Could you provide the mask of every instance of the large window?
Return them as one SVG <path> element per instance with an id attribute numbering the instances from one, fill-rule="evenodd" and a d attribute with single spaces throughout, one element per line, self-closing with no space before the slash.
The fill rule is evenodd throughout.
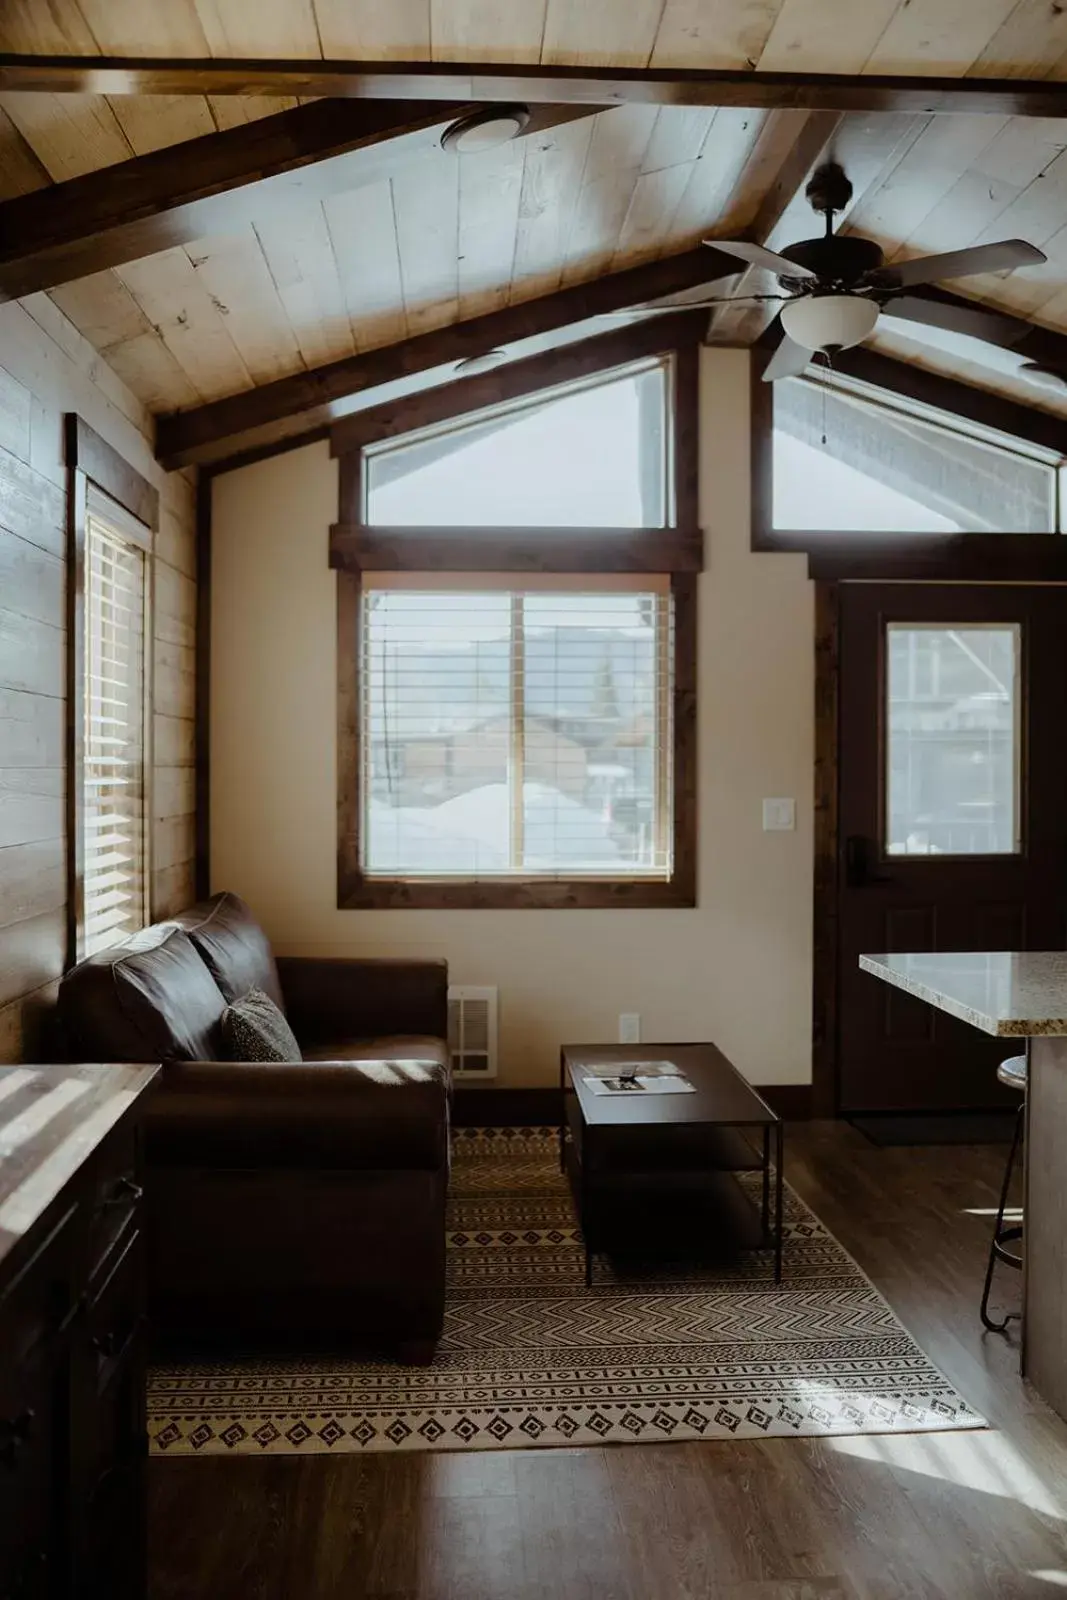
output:
<path id="1" fill-rule="evenodd" d="M 1057 457 L 1036 447 L 1030 450 L 988 430 L 966 428 L 911 401 L 906 407 L 888 394 L 878 399 L 843 382 L 795 378 L 777 381 L 772 387 L 773 428 L 771 448 L 771 526 L 778 531 L 919 533 L 1047 533 L 1059 530 Z"/>
<path id="2" fill-rule="evenodd" d="M 692 905 L 695 897 L 695 578 L 702 562 L 696 516 L 696 409 L 699 325 L 686 317 L 667 330 L 647 324 L 348 418 L 334 432 L 344 520 L 331 534 L 331 563 L 338 571 L 338 904 L 344 907 L 558 908 Z"/>
<path id="3" fill-rule="evenodd" d="M 408 585 L 366 583 L 363 592 L 361 706 L 363 792 L 362 865 L 367 876 L 433 878 L 671 876 L 671 599 L 666 581 L 542 580 L 540 584 L 475 581 L 456 591 L 414 577 Z"/>
<path id="4" fill-rule="evenodd" d="M 83 759 L 81 784 L 82 914 L 78 940 L 82 956 L 103 948 L 143 926 L 148 919 L 146 794 L 147 688 L 148 531 L 105 496 L 90 491 L 85 522 L 84 573 Z"/>

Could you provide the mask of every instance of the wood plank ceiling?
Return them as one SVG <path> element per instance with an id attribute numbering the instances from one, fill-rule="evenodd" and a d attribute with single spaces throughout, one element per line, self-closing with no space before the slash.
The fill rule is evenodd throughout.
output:
<path id="1" fill-rule="evenodd" d="M 51 297 L 143 401 L 156 412 L 182 409 L 685 248 L 708 233 L 733 237 L 753 223 L 809 121 L 804 111 L 628 105 L 597 113 L 478 157 L 435 159 L 372 187 L 338 195 L 60 287 Z M 589 0 L 154 0 L 6 0 L 0 11 L 0 51 L 46 54 L 475 61 L 1067 79 L 1067 9 L 1057 0 Z M 973 114 L 917 118 L 865 180 L 846 225 L 878 240 L 892 259 L 1018 234 L 1048 251 L 1047 266 L 955 287 L 1055 328 L 1067 329 L 1067 122 Z M 8 93 L 0 96 L 0 200 L 285 108 L 293 101 L 221 96 L 145 97 Z M 1060 402 L 1018 379 L 1016 358 L 893 323 L 878 331 L 879 346 L 1054 409 Z"/>

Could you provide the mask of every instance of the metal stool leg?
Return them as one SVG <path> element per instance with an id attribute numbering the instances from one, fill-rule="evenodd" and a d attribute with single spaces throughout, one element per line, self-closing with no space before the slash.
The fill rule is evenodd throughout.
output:
<path id="1" fill-rule="evenodd" d="M 1004 1227 L 1004 1215 L 1006 1210 L 1016 1157 L 1022 1134 L 1025 1105 L 1025 1100 L 1019 1108 L 1004 1177 L 993 1236 L 991 1241 L 986 1274 L 980 1308 L 981 1320 L 988 1331 L 1004 1332 L 1011 1321 L 1020 1320 L 1020 1313 L 1009 1313 L 999 1322 L 990 1318 L 988 1306 L 996 1262 L 1000 1260 L 1015 1267 L 1021 1266 L 1021 1257 L 1005 1250 L 1004 1245 L 1011 1240 L 1021 1239 L 1023 1231 L 1021 1226 Z"/>

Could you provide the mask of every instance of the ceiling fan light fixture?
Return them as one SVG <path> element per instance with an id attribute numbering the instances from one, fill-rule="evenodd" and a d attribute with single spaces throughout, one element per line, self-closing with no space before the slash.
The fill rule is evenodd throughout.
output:
<path id="1" fill-rule="evenodd" d="M 490 370 L 496 367 L 506 360 L 506 350 L 495 348 L 462 359 L 455 363 L 454 371 L 457 375 L 470 376 Z"/>
<path id="2" fill-rule="evenodd" d="M 530 109 L 523 104 L 488 106 L 456 121 L 447 128 L 441 138 L 442 148 L 456 154 L 466 155 L 495 149 L 515 139 L 522 133 L 530 119 Z"/>
<path id="3" fill-rule="evenodd" d="M 849 348 L 860 343 L 872 333 L 878 320 L 879 308 L 874 300 L 855 295 L 829 294 L 825 295 L 807 295 L 789 302 L 781 309 L 780 318 L 784 331 L 793 342 L 812 352 Z"/>
<path id="4" fill-rule="evenodd" d="M 1036 387 L 1059 393 L 1067 391 L 1067 373 L 1054 370 L 1033 362 L 1025 362 L 1019 369 L 1020 373 L 1025 379 Z"/>

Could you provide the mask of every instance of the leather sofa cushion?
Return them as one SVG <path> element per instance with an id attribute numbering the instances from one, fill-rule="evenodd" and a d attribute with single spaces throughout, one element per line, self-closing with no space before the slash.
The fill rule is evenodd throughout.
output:
<path id="1" fill-rule="evenodd" d="M 232 1002 L 241 998 L 252 988 L 260 989 L 284 1012 L 285 1006 L 277 969 L 267 936 L 246 904 L 234 893 L 221 893 L 197 905 L 175 919 L 188 934 L 226 1000 Z"/>
<path id="2" fill-rule="evenodd" d="M 378 1038 L 337 1039 L 303 1049 L 304 1062 L 354 1061 L 359 1062 L 383 1061 L 388 1062 L 418 1061 L 434 1064 L 446 1083 L 450 1081 L 450 1057 L 445 1041 L 435 1036 L 406 1035 L 392 1035 Z"/>
<path id="3" fill-rule="evenodd" d="M 65 977 L 60 987 L 59 1012 L 67 1043 L 77 1051 L 75 1058 L 103 1061 L 158 1061 L 212 1059 L 220 1053 L 222 1017 L 226 1000 L 185 932 L 171 922 L 157 925 L 111 949 L 88 958 Z"/>
<path id="4" fill-rule="evenodd" d="M 249 1170 L 267 1167 L 355 1171 L 436 1170 L 447 1165 L 449 1120 L 447 1071 L 440 1063 L 386 1062 L 380 1055 L 372 1061 L 339 1060 L 311 1064 L 176 1062 L 165 1069 L 160 1090 L 153 1095 L 146 1119 L 149 1164 Z"/>

